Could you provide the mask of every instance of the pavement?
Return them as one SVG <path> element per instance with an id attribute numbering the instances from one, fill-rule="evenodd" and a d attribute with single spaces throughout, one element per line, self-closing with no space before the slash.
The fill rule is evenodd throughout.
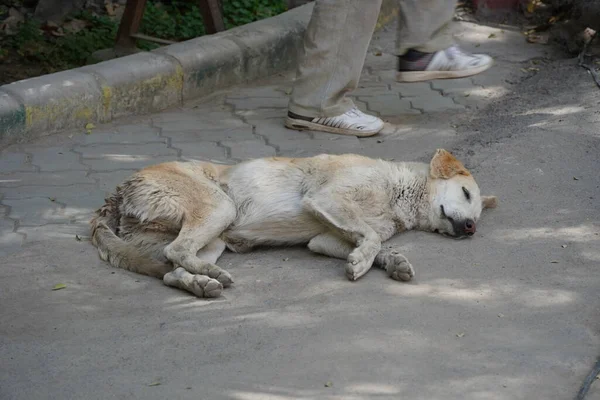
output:
<path id="1" fill-rule="evenodd" d="M 359 89 L 353 94 L 360 108 L 380 115 L 389 123 L 381 134 L 367 139 L 285 130 L 283 123 L 293 73 L 280 74 L 147 116 L 122 118 L 90 130 L 73 130 L 5 148 L 0 155 L 0 321 L 0 398 L 9 400 L 66 399 L 213 399 L 217 400 L 366 399 L 572 399 L 600 354 L 600 243 L 598 157 L 600 142 L 600 93 L 584 70 L 543 46 L 527 44 L 517 29 L 461 23 L 456 35 L 466 49 L 494 55 L 497 64 L 489 72 L 467 79 L 410 84 L 393 83 L 393 25 L 387 26 L 374 36 Z M 202 300 L 163 285 L 160 281 L 107 266 L 89 243 L 88 220 L 114 186 L 138 168 L 163 161 L 193 159 L 227 163 L 263 156 L 307 156 L 323 153 L 356 153 L 388 159 L 426 161 L 440 147 L 454 151 L 472 171 L 485 194 L 497 194 L 500 208 L 485 212 L 477 235 L 471 240 L 455 241 L 432 234 L 409 232 L 389 241 L 410 259 L 418 274 L 412 283 L 398 283 L 376 269 L 355 283 L 344 279 L 344 262 L 315 255 L 302 248 L 266 249 L 243 255 L 226 253 L 218 263 L 232 273 L 236 283 L 218 300 Z M 594 384 L 586 399 L 600 400 L 600 384 Z"/>

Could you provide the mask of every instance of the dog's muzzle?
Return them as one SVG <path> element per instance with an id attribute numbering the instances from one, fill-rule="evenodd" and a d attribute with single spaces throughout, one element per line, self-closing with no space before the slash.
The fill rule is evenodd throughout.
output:
<path id="1" fill-rule="evenodd" d="M 473 236 L 476 231 L 476 222 L 471 219 L 465 219 L 467 220 L 459 221 L 453 220 L 452 223 L 454 232 L 457 237 Z"/>

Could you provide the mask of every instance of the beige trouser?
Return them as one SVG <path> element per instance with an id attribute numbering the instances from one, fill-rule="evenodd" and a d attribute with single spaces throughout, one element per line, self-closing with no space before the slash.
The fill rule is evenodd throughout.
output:
<path id="1" fill-rule="evenodd" d="M 357 87 L 370 41 L 376 25 L 382 0 L 316 0 L 312 16 L 307 28 L 304 39 L 304 56 L 298 67 L 297 75 L 289 105 L 289 111 L 307 117 L 330 117 L 342 114 L 354 106 L 353 101 L 344 95 Z M 396 47 L 396 55 L 403 55 L 410 49 L 426 52 L 433 52 L 447 48 L 453 44 L 453 39 L 449 28 L 456 4 L 456 0 L 399 0 L 400 11 Z"/>

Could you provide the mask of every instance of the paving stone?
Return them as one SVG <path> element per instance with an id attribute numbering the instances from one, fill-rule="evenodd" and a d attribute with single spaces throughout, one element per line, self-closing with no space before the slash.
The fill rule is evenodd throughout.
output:
<path id="1" fill-rule="evenodd" d="M 368 66 L 369 70 L 373 72 L 383 70 L 388 70 L 395 67 L 399 61 L 395 55 L 388 53 L 384 53 L 380 51 L 370 51 L 367 55 L 364 64 Z"/>
<path id="2" fill-rule="evenodd" d="M 399 82 L 391 82 L 391 91 L 400 93 L 401 97 L 416 97 L 426 95 L 433 91 L 429 83 L 427 82 L 401 83 Z"/>
<path id="3" fill-rule="evenodd" d="M 254 121 L 270 119 L 282 119 L 287 115 L 287 111 L 280 108 L 275 109 L 271 109 L 267 108 L 267 109 L 238 110 L 234 114 L 239 117 L 244 119 L 247 123 L 253 123 Z"/>
<path id="4" fill-rule="evenodd" d="M 242 99 L 251 97 L 254 98 L 258 97 L 263 98 L 269 98 L 288 97 L 287 90 L 288 94 L 292 87 L 286 88 L 279 86 L 264 86 L 260 87 L 239 88 L 232 92 L 227 94 L 226 97 L 230 99 Z"/>
<path id="5" fill-rule="evenodd" d="M 275 156 L 276 152 L 275 148 L 266 145 L 260 141 L 254 140 L 255 141 L 223 142 L 222 145 L 230 148 L 230 158 L 238 160 L 244 160 L 256 158 Z"/>
<path id="6" fill-rule="evenodd" d="M 98 188 L 104 192 L 105 197 L 107 196 L 115 190 L 116 186 L 121 184 L 133 174 L 136 170 L 117 170 L 109 172 L 94 172 L 89 175 L 89 177 L 95 180 Z"/>
<path id="7" fill-rule="evenodd" d="M 464 106 L 454 103 L 451 98 L 441 96 L 439 93 L 431 91 L 428 95 L 412 98 L 410 99 L 412 107 L 421 111 L 425 113 L 442 111 L 449 110 L 464 110 Z"/>
<path id="8" fill-rule="evenodd" d="M 369 84 L 361 85 L 356 89 L 349 93 L 351 96 L 355 97 L 372 96 L 387 95 L 391 94 L 388 84 L 374 83 L 376 84 Z"/>
<path id="9" fill-rule="evenodd" d="M 390 116 L 402 114 L 419 114 L 420 112 L 411 107 L 411 102 L 407 99 L 401 99 L 398 94 L 387 94 L 385 95 L 381 95 L 374 97 L 370 97 L 358 98 L 362 101 L 366 102 L 369 111 L 378 113 L 382 116 Z"/>
<path id="10" fill-rule="evenodd" d="M 4 174 L 21 171 L 35 171 L 35 167 L 29 163 L 31 157 L 24 153 L 20 152 L 0 152 L 0 174 Z"/>
<path id="11" fill-rule="evenodd" d="M 14 221 L 6 218 L 0 218 L 0 259 L 3 259 L 10 254 L 20 251 L 23 240 L 23 236 L 17 233 L 13 233 L 14 227 Z"/>
<path id="12" fill-rule="evenodd" d="M 12 174 L 0 175 L 0 187 L 3 191 L 7 191 L 7 188 L 14 188 L 22 186 L 64 186 L 77 184 L 94 183 L 90 178 L 86 177 L 86 171 L 75 170 L 77 171 L 47 172 L 17 172 Z"/>
<path id="13" fill-rule="evenodd" d="M 477 88 L 481 88 L 473 84 L 470 78 L 462 78 L 460 79 L 451 79 L 437 80 L 431 81 L 431 85 L 432 89 L 440 91 L 445 95 L 466 94 Z"/>
<path id="14" fill-rule="evenodd" d="M 266 98 L 254 97 L 235 99 L 237 98 L 229 98 L 228 103 L 233 105 L 236 110 L 241 110 L 265 108 L 287 108 L 289 101 L 288 97 Z"/>
<path id="15" fill-rule="evenodd" d="M 102 190 L 97 189 L 92 191 L 78 192 L 71 193 L 68 195 L 59 196 L 57 200 L 66 205 L 63 211 L 64 215 L 72 221 L 79 221 L 87 224 L 93 216 L 95 211 L 103 205 L 107 194 Z"/>
<path id="16" fill-rule="evenodd" d="M 105 171 L 128 170 L 132 171 L 141 169 L 148 166 L 171 161 L 177 161 L 178 159 L 177 155 L 163 156 L 150 156 L 144 155 L 134 156 L 132 155 L 125 158 L 106 160 L 108 159 L 86 159 L 84 162 L 94 171 L 101 172 Z"/>
<path id="17" fill-rule="evenodd" d="M 229 129 L 241 127 L 245 125 L 243 121 L 228 110 L 224 110 L 216 112 L 199 108 L 199 109 L 167 113 L 160 114 L 153 116 L 153 124 L 161 128 L 164 136 L 169 136 L 170 133 L 175 132 L 188 131 L 197 132 L 203 130 L 208 130 Z"/>
<path id="18" fill-rule="evenodd" d="M 33 198 L 29 199 L 23 199 L 3 200 L 3 203 L 10 207 L 10 212 L 8 216 L 19 221 L 19 225 L 24 226 L 35 226 L 44 225 L 50 223 L 68 223 L 69 219 L 64 213 L 60 204 L 48 198 Z"/>
<path id="19" fill-rule="evenodd" d="M 326 153 L 333 154 L 360 153 L 361 145 L 360 141 L 356 137 L 344 136 L 334 136 L 323 133 L 314 132 L 315 138 L 308 140 L 291 140 L 282 143 L 279 149 L 279 154 L 283 156 L 294 157 L 308 157 Z"/>
<path id="20" fill-rule="evenodd" d="M 45 186 L 39 185 L 23 186 L 12 188 L 2 188 L 3 196 L 2 202 L 13 199 L 38 198 L 52 198 L 59 202 L 61 198 L 65 198 L 70 193 L 88 193 L 97 189 L 95 184 L 74 183 L 68 186 Z"/>
<path id="21" fill-rule="evenodd" d="M 120 169 L 137 169 L 141 167 L 171 160 L 177 160 L 177 150 L 168 147 L 164 144 L 154 143 L 136 145 L 126 144 L 122 145 L 118 144 L 102 144 L 86 146 L 76 146 L 76 151 L 81 152 L 83 157 L 83 163 L 95 171 L 102 171 Z"/>
<path id="22" fill-rule="evenodd" d="M 90 236 L 89 224 L 81 223 L 72 223 L 70 224 L 49 224 L 41 226 L 29 227 L 19 227 L 17 231 L 18 232 L 26 235 L 24 242 L 27 243 L 39 242 L 57 240 L 67 240 L 76 241 L 77 237 L 86 238 Z"/>
<path id="23" fill-rule="evenodd" d="M 256 134 L 262 136 L 269 144 L 278 148 L 287 146 L 286 143 L 290 141 L 307 141 L 311 139 L 311 135 L 306 132 L 293 130 L 285 128 L 283 123 L 283 119 L 271 119 L 267 120 L 255 121 L 256 126 L 255 130 Z"/>
<path id="24" fill-rule="evenodd" d="M 109 130 L 94 130 L 91 134 L 85 135 L 79 140 L 79 144 L 83 145 L 116 143 L 121 144 L 137 144 L 155 142 L 166 143 L 167 139 L 159 136 L 160 130 L 161 129 L 144 124 L 134 125 L 125 125 Z"/>
<path id="25" fill-rule="evenodd" d="M 219 129 L 215 130 L 209 129 L 200 129 L 193 131 L 164 132 L 163 135 L 170 138 L 172 147 L 182 148 L 181 143 L 189 144 L 191 142 L 217 142 L 227 140 L 251 140 L 255 139 L 252 126 L 249 123 L 241 127 L 226 129 Z"/>
<path id="26" fill-rule="evenodd" d="M 218 160 L 222 161 L 227 159 L 227 154 L 226 149 L 220 146 L 215 143 L 203 142 L 196 142 L 192 143 L 185 143 L 180 149 L 182 150 L 181 154 L 183 159 L 190 160 L 203 160 L 207 161 L 214 160 Z"/>
<path id="27" fill-rule="evenodd" d="M 24 148 L 31 156 L 31 163 L 40 168 L 41 171 L 45 172 L 62 171 L 85 170 L 88 168 L 80 162 L 78 154 L 71 151 L 66 147 L 33 148 L 29 147 Z"/>

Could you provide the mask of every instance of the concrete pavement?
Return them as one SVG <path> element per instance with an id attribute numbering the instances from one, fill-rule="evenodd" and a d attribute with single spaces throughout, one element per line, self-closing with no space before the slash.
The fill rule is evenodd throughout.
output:
<path id="1" fill-rule="evenodd" d="M 526 44 L 518 32 L 463 23 L 457 35 L 466 48 L 495 55 L 497 65 L 489 72 L 473 78 L 406 85 L 393 82 L 393 29 L 389 26 L 374 37 L 360 89 L 354 94 L 360 107 L 383 116 L 390 123 L 381 135 L 366 139 L 289 131 L 282 127 L 292 75 L 277 76 L 146 117 L 124 119 L 94 128 L 91 134 L 75 130 L 6 149 L 0 155 L 1 212 L 0 227 L 0 399 L 225 399 L 230 400 L 347 399 L 572 399 L 600 352 L 599 245 L 598 199 L 599 93 L 586 73 L 569 60 L 549 60 L 548 48 Z M 99 259 L 88 239 L 87 221 L 109 191 L 135 169 L 162 161 L 193 158 L 230 163 L 248 158 L 275 155 L 295 156 L 351 152 L 390 159 L 426 161 L 438 146 L 453 150 L 472 170 L 484 192 L 500 196 L 500 208 L 485 213 L 477 237 L 458 242 L 431 234 L 410 233 L 396 237 L 389 243 L 400 248 L 416 268 L 417 278 L 407 285 L 393 281 L 376 269 L 354 284 L 344 278 L 342 261 L 316 256 L 301 248 L 260 250 L 246 255 L 225 254 L 219 263 L 233 274 L 236 284 L 215 301 L 199 300 L 154 279 L 111 268 Z M 600 392 L 594 386 L 588 398 L 596 399 Z M 66 284 L 64 289 L 53 291 L 55 284 Z"/>

